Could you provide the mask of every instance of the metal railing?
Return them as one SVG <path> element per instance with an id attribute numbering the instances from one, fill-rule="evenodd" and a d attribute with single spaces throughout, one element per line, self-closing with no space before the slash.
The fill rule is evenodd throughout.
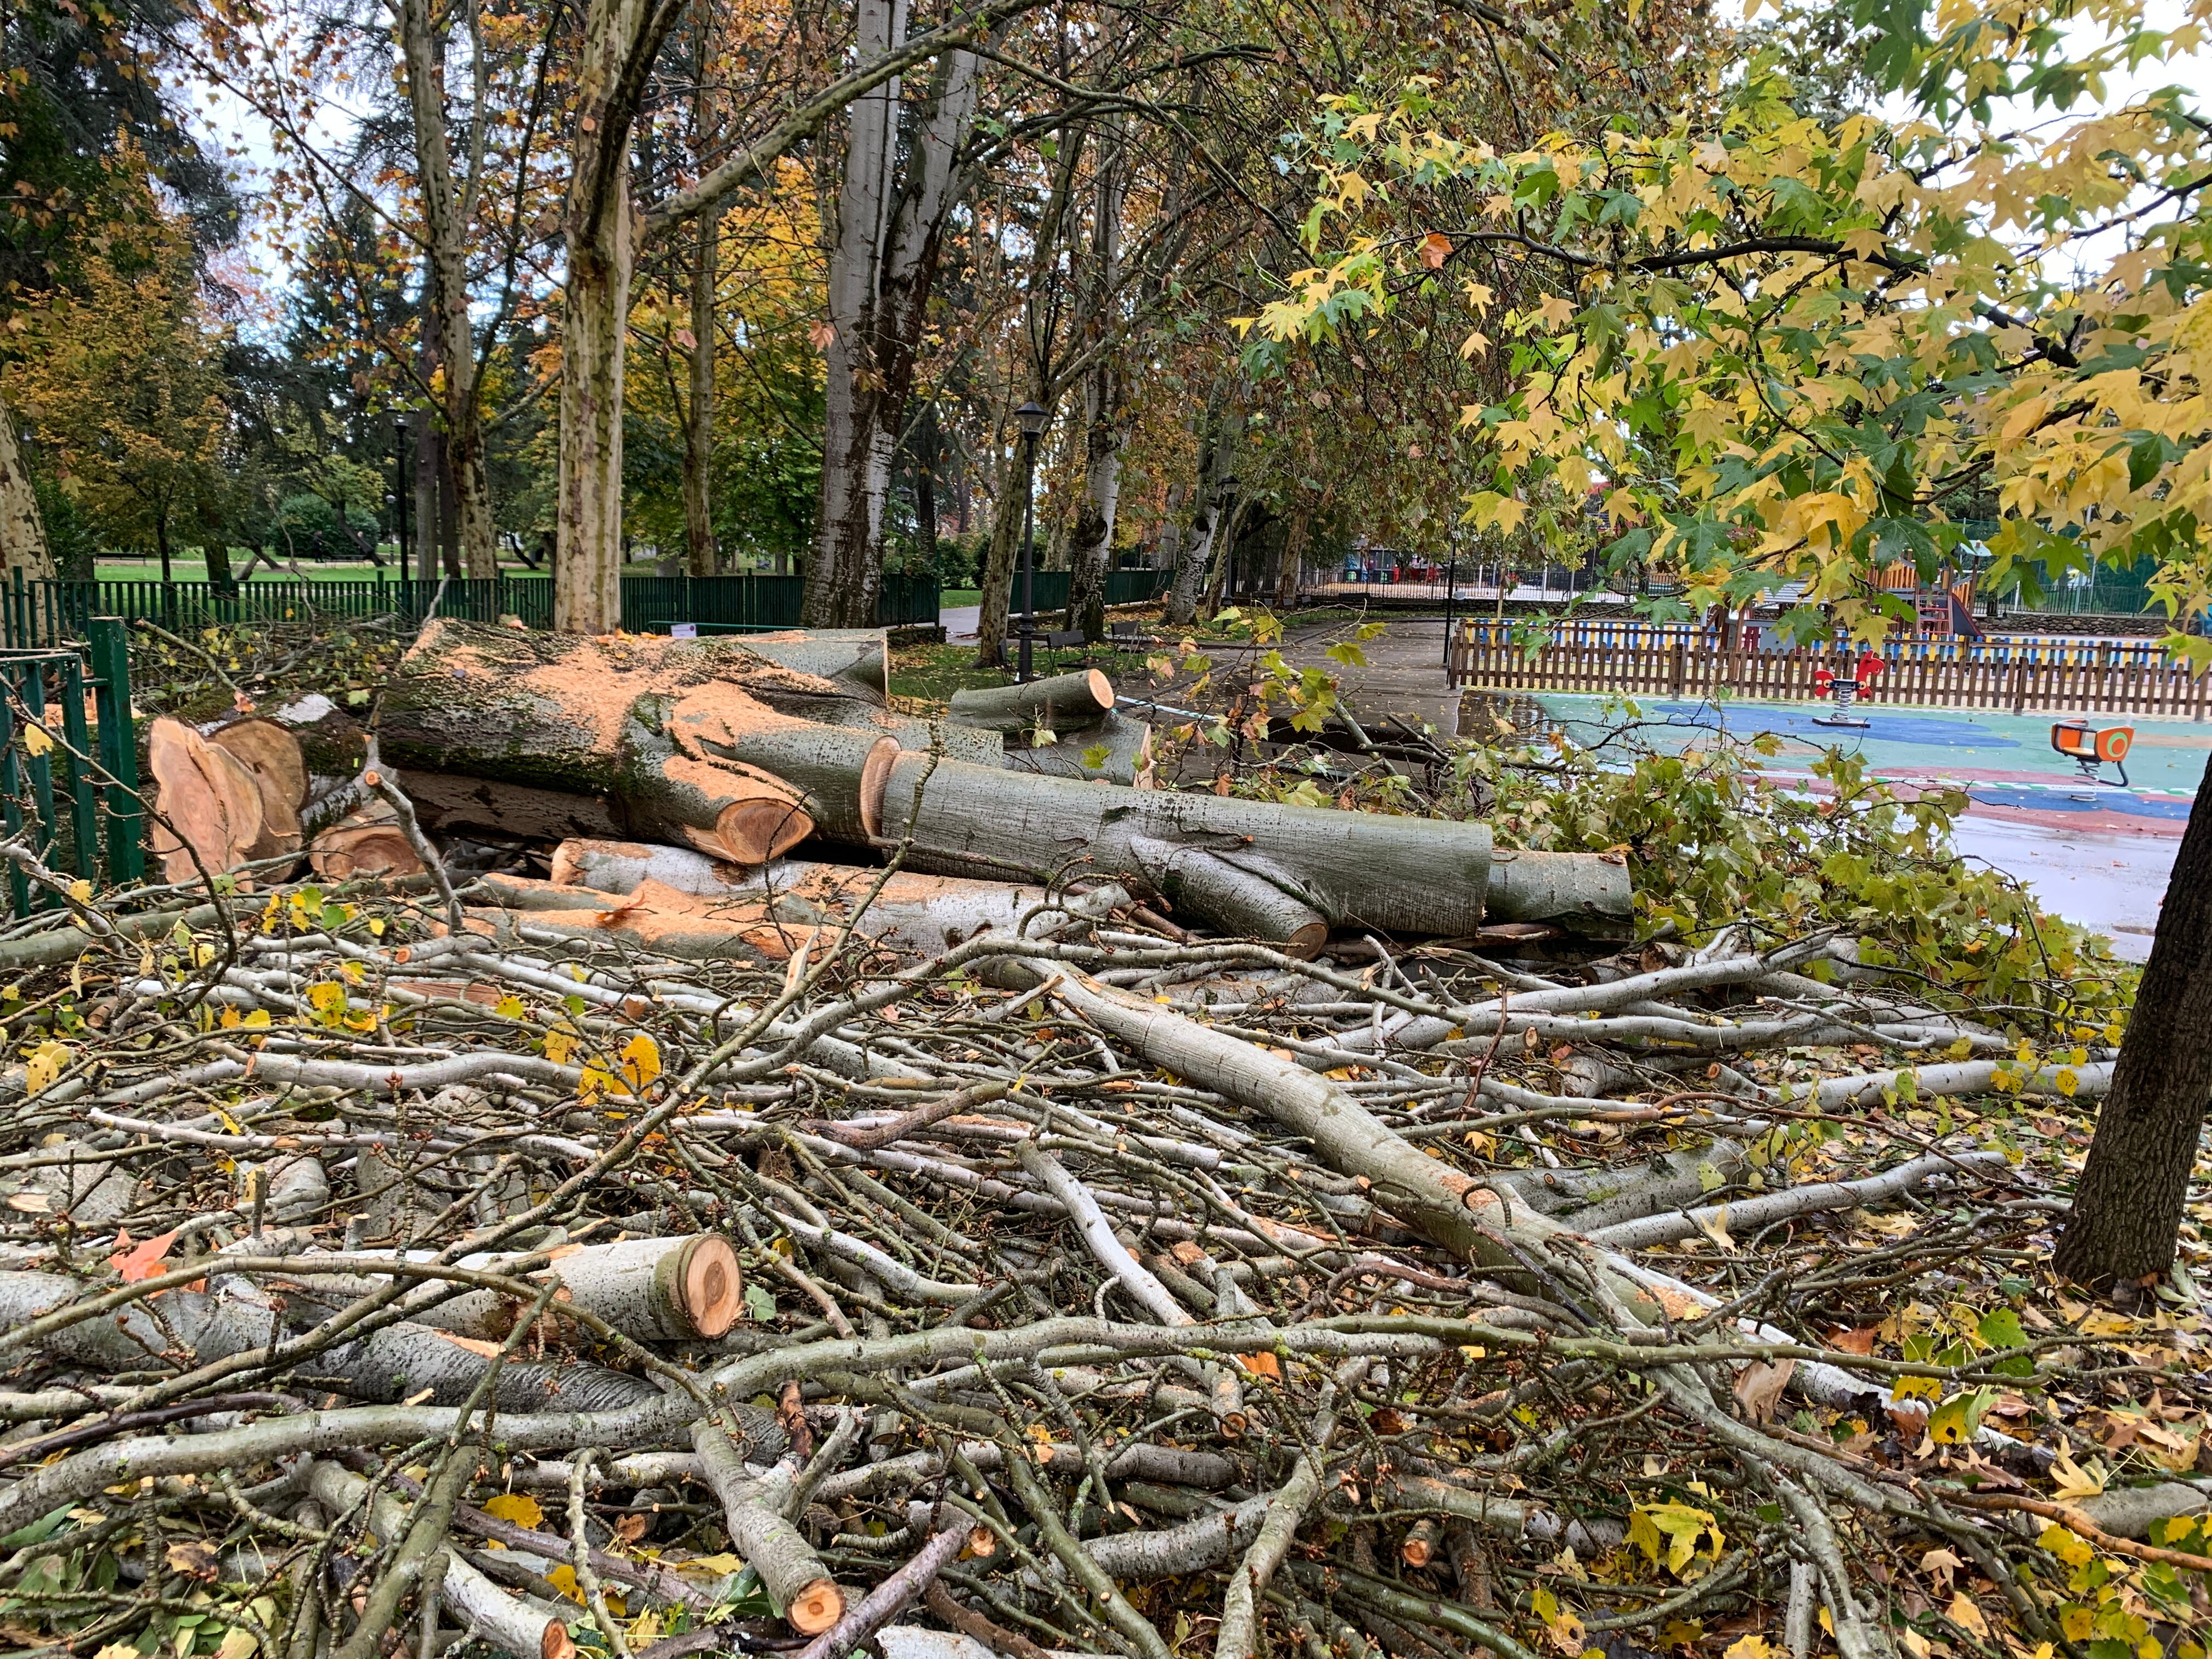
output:
<path id="1" fill-rule="evenodd" d="M 18 570 L 0 596 L 0 647 L 39 650 L 83 637 L 90 618 L 104 616 L 153 623 L 175 634 L 213 626 L 298 620 L 393 618 L 417 624 L 432 614 L 489 623 L 512 615 L 531 628 L 551 626 L 554 584 L 550 577 L 427 580 L 411 577 L 323 580 L 266 577 L 234 585 L 201 581 L 25 580 Z M 705 578 L 625 576 L 621 581 L 622 628 L 641 633 L 687 620 L 741 632 L 799 627 L 803 577 L 741 574 Z M 878 599 L 878 625 L 897 627 L 935 623 L 939 617 L 939 586 L 933 576 L 886 575 Z"/>
<path id="2" fill-rule="evenodd" d="M 1659 623 L 1638 619 L 1591 618 L 1570 621 L 1492 621 L 1469 617 L 1460 623 L 1479 643 L 1526 649 L 1553 647 L 1609 649 L 1664 649 L 1678 642 L 1701 654 L 1731 649 L 1747 654 L 1776 654 L 1793 648 L 1773 630 L 1754 622 L 1743 624 L 1731 635 L 1704 623 Z M 1913 661 L 2031 663 L 2097 667 L 2160 667 L 2172 660 L 2156 639 L 2008 633 L 1977 640 L 1937 637 L 1891 639 L 1875 650 L 1887 664 Z"/>
<path id="3" fill-rule="evenodd" d="M 10 847 L 23 856 L 7 859 L 8 907 L 17 919 L 65 903 L 64 896 L 33 878 L 27 858 L 59 878 L 112 886 L 143 878 L 143 815 L 137 796 L 137 750 L 129 693 L 126 624 L 113 617 L 87 620 L 85 647 L 0 651 L 0 814 Z"/>
<path id="4" fill-rule="evenodd" d="M 1446 667 L 1453 688 L 1705 699 L 1723 694 L 1753 701 L 1825 700 L 1833 677 L 1850 678 L 1865 651 L 1856 646 L 1757 651 L 1723 640 L 1717 630 L 1692 629 L 1624 641 L 1550 641 L 1477 623 L 1462 623 L 1451 639 Z M 2104 653 L 2091 646 L 2021 647 L 2005 654 L 1974 654 L 1950 641 L 1901 641 L 1881 653 L 1882 670 L 1860 695 L 1860 701 L 1878 704 L 2079 714 L 2172 714 L 2206 719 L 2212 674 L 2194 674 L 2184 662 L 2142 658 L 2123 645 Z"/>

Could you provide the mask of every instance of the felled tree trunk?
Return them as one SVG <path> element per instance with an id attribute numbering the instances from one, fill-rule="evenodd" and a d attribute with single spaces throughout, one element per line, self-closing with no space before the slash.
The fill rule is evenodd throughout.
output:
<path id="1" fill-rule="evenodd" d="M 962 690 L 952 697 L 949 709 L 953 721 L 1023 740 L 1021 745 L 1006 747 L 1004 762 L 1011 769 L 1132 785 L 1147 775 L 1151 756 L 1151 727 L 1118 714 L 1112 684 L 1103 672 L 1090 669 L 1016 685 Z"/>
<path id="2" fill-rule="evenodd" d="M 1109 677 L 1095 668 L 1004 687 L 963 690 L 955 693 L 949 706 L 952 720 L 1007 735 L 1026 735 L 1040 728 L 1054 731 L 1093 725 L 1115 706 L 1115 694 Z"/>
<path id="3" fill-rule="evenodd" d="M 1491 837 L 1486 825 L 1286 805 L 1200 794 L 1115 790 L 1075 781 L 941 762 L 927 769 L 921 756 L 902 755 L 891 769 L 883 802 L 884 837 L 911 842 L 910 866 L 974 875 L 1042 875 L 1073 869 L 1146 882 L 1146 865 L 1134 843 L 1140 839 L 1235 856 L 1257 854 L 1254 867 L 1335 927 L 1358 923 L 1392 932 L 1451 936 L 1471 933 L 1486 920 L 1552 920 L 1566 914 L 1588 926 L 1615 926 L 1630 915 L 1627 867 L 1595 854 L 1516 854 L 1510 878 L 1492 887 Z M 1231 933 L 1240 931 L 1246 912 L 1212 914 L 1200 908 L 1199 918 Z"/>
<path id="4" fill-rule="evenodd" d="M 926 742 L 929 729 L 871 706 L 860 693 L 870 663 L 880 660 L 880 638 L 781 642 L 787 657 L 805 647 L 839 678 L 786 665 L 737 641 L 586 640 L 440 622 L 432 625 L 395 675 L 380 710 L 380 741 L 433 827 L 467 827 L 503 836 L 613 833 L 678 841 L 740 864 L 759 864 L 813 831 L 810 790 L 825 817 L 857 838 L 870 832 L 860 791 L 883 769 L 886 725 Z"/>
<path id="5" fill-rule="evenodd" d="M 487 878 L 482 886 L 505 902 L 537 911 L 598 909 L 600 930 L 636 935 L 656 932 L 656 947 L 677 955 L 666 939 L 706 939 L 718 931 L 727 939 L 779 959 L 820 928 L 840 928 L 856 919 L 860 934 L 904 950 L 932 955 L 984 931 L 1014 932 L 1041 908 L 1054 915 L 1070 909 L 1097 917 L 1130 900 L 1127 890 L 1112 884 L 1078 896 L 1048 895 L 1039 884 L 978 880 L 781 860 L 750 873 L 681 848 L 600 840 L 565 841 L 556 852 L 549 884 L 505 877 Z"/>

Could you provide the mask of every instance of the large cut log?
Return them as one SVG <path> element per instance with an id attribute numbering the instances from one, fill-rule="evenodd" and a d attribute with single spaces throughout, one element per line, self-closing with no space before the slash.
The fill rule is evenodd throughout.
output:
<path id="1" fill-rule="evenodd" d="M 1593 927 L 1617 926 L 1631 914 L 1626 864 L 1597 854 L 1516 854 L 1513 880 L 1492 888 L 1490 830 L 1484 824 L 1297 806 L 1204 794 L 1110 789 L 1077 781 L 902 755 L 891 769 L 882 808 L 885 839 L 911 842 L 909 865 L 951 873 L 1046 876 L 1074 868 L 1123 879 L 1147 879 L 1137 840 L 1195 847 L 1231 860 L 1256 854 L 1252 869 L 1276 882 L 1334 926 L 1364 925 L 1390 932 L 1451 936 L 1472 933 L 1486 919 L 1526 921 L 1566 919 L 1555 906 L 1572 905 L 1571 920 Z M 1196 914 L 1221 931 L 1239 932 L 1247 913 L 1209 912 L 1200 901 Z M 1571 873 L 1550 879 L 1539 874 L 1555 860 Z"/>
<path id="2" fill-rule="evenodd" d="M 298 852 L 302 843 L 301 809 L 307 799 L 308 777 L 299 740 L 282 725 L 266 719 L 251 718 L 228 723 L 207 734 L 208 741 L 240 761 L 253 775 L 261 799 L 263 830 L 252 856 L 263 858 Z"/>
<path id="3" fill-rule="evenodd" d="M 428 825 L 497 836 L 628 835 L 689 842 L 739 862 L 761 862 L 805 836 L 818 820 L 839 838 L 866 842 L 874 825 L 866 803 L 901 743 L 998 763 L 1002 755 L 998 734 L 909 720 L 878 706 L 866 685 L 770 658 L 770 651 L 800 662 L 823 651 L 823 665 L 866 670 L 882 655 L 880 637 L 857 635 L 811 645 L 804 636 L 688 641 L 540 635 L 439 620 L 428 627 L 388 686 L 378 716 L 380 744 Z"/>
<path id="4" fill-rule="evenodd" d="M 562 1285 L 556 1304 L 595 1315 L 629 1337 L 643 1341 L 687 1341 L 717 1339 L 726 1332 L 742 1313 L 743 1282 L 736 1254 L 726 1240 L 713 1233 L 689 1237 L 633 1239 L 606 1244 L 561 1246 L 551 1251 L 551 1265 L 531 1278 L 558 1277 Z M 418 1322 L 442 1331 L 483 1341 L 501 1342 L 510 1335 L 527 1303 L 500 1291 L 474 1290 L 423 1310 Z M 308 1278 L 292 1298 L 312 1297 L 335 1308 L 384 1286 L 389 1280 L 383 1275 L 319 1273 Z M 478 1254 L 462 1258 L 461 1267 L 502 1273 L 509 1271 L 513 1257 Z M 412 1261 L 432 1261 L 435 1251 L 410 1251 Z M 312 1264 L 317 1255 L 307 1252 L 301 1260 Z"/>
<path id="5" fill-rule="evenodd" d="M 1008 736 L 1026 735 L 1042 727 L 1057 732 L 1063 729 L 1093 726 L 1115 706 L 1115 696 L 1109 678 L 1099 670 L 1091 669 L 1008 686 L 963 690 L 955 693 L 949 704 L 951 718 L 964 724 L 988 728 Z"/>
<path id="6" fill-rule="evenodd" d="M 422 873 L 426 867 L 400 825 L 396 811 L 381 799 L 370 799 L 331 826 L 319 832 L 308 847 L 308 864 L 319 878 L 330 881 L 356 879 L 389 880 Z"/>
<path id="7" fill-rule="evenodd" d="M 250 766 L 226 748 L 214 744 L 181 721 L 164 718 L 154 720 L 149 734 L 148 774 L 155 787 L 156 812 L 151 828 L 151 847 L 170 883 L 191 881 L 204 869 L 210 876 L 231 870 L 257 856 L 265 834 L 262 788 Z"/>
<path id="8" fill-rule="evenodd" d="M 1014 932 L 1042 912 L 1048 920 L 1066 910 L 1097 918 L 1131 902 L 1127 890 L 1110 884 L 1079 896 L 1050 896 L 1038 884 L 995 882 L 783 860 L 751 872 L 675 848 L 602 841 L 570 841 L 556 850 L 550 883 L 505 876 L 483 878 L 477 890 L 503 906 L 530 913 L 528 921 L 562 931 L 613 934 L 671 955 L 704 957 L 734 955 L 775 962 L 852 922 L 861 936 L 908 952 L 933 955 L 984 931 Z"/>
<path id="9" fill-rule="evenodd" d="M 1006 763 L 1012 769 L 1128 785 L 1149 779 L 1152 732 L 1148 726 L 1117 714 L 1112 682 L 1099 670 L 1090 669 L 1009 686 L 964 690 L 955 693 L 949 705 L 951 720 L 1020 740 L 1006 748 Z"/>

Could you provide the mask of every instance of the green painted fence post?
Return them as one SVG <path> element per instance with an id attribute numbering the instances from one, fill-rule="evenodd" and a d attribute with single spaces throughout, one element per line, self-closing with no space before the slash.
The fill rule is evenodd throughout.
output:
<path id="1" fill-rule="evenodd" d="M 106 812 L 107 876 L 116 885 L 140 880 L 144 877 L 143 817 L 137 797 L 138 782 L 134 724 L 131 706 L 126 626 L 121 618 L 102 617 L 88 620 L 88 643 L 94 678 L 100 763 L 109 781 L 100 790 Z"/>

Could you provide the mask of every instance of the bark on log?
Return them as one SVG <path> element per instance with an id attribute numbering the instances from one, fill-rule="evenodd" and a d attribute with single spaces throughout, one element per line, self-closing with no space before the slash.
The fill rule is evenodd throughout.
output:
<path id="1" fill-rule="evenodd" d="M 571 1246 L 554 1249 L 552 1264 L 530 1277 L 557 1276 L 564 1285 L 555 1304 L 594 1315 L 633 1340 L 650 1342 L 712 1340 L 726 1334 L 742 1311 L 743 1279 L 733 1248 L 718 1235 L 636 1239 L 604 1245 Z M 421 1313 L 416 1322 L 480 1341 L 503 1342 L 526 1307 L 511 1295 L 489 1290 L 470 1291 Z M 341 1301 L 380 1287 L 388 1280 L 376 1275 L 315 1276 L 308 1291 Z M 503 1273 L 512 1257 L 486 1254 L 462 1259 L 461 1267 Z M 433 1260 L 434 1251 L 410 1252 L 418 1261 Z"/>
<path id="2" fill-rule="evenodd" d="M 1029 733 L 1041 726 L 1053 731 L 1094 726 L 1115 707 L 1115 695 L 1109 677 L 1095 668 L 1004 687 L 966 689 L 955 693 L 949 704 L 952 720 L 1010 736 Z"/>
<path id="3" fill-rule="evenodd" d="M 1491 842 L 1486 825 L 1279 805 L 1204 794 L 1120 790 L 940 761 L 930 769 L 921 756 L 903 755 L 895 764 L 884 794 L 884 837 L 912 841 L 911 865 L 971 875 L 1012 870 L 1053 872 L 1074 866 L 1121 878 L 1145 877 L 1133 843 L 1139 838 L 1198 847 L 1238 862 L 1253 854 L 1295 884 L 1296 895 L 1334 925 L 1362 924 L 1394 933 L 1453 935 L 1472 933 L 1483 921 L 1490 884 Z M 1572 891 L 1585 915 L 1624 920 L 1631 912 L 1627 866 L 1602 854 L 1522 853 L 1499 896 L 1520 920 L 1538 893 Z M 1239 924 L 1199 911 L 1203 919 L 1233 933 Z"/>
<path id="4" fill-rule="evenodd" d="M 754 1571 L 789 1625 L 802 1635 L 817 1636 L 835 1626 L 845 1610 L 845 1596 L 805 1539 L 778 1511 L 798 1472 L 795 1461 L 787 1459 L 765 1477 L 750 1474 L 720 1424 L 706 1419 L 692 1425 L 691 1437 L 707 1483 L 720 1500 L 732 1546 Z"/>
<path id="5" fill-rule="evenodd" d="M 253 1287 L 234 1278 L 209 1294 L 186 1291 L 161 1297 L 159 1320 L 137 1304 L 112 1318 L 87 1321 L 52 1332 L 38 1342 L 42 1352 L 77 1364 L 114 1370 L 137 1370 L 179 1347 L 199 1364 L 269 1346 L 272 1326 L 281 1329 L 284 1313 Z M 481 1382 L 491 1346 L 408 1320 L 318 1353 L 304 1369 L 315 1378 L 360 1400 L 390 1402 L 414 1397 L 427 1390 L 435 1404 L 459 1404 Z M 660 1390 L 647 1379 L 582 1363 L 565 1365 L 515 1358 L 504 1366 L 494 1390 L 501 1411 L 609 1409 L 659 1397 Z M 64 1275 L 27 1272 L 0 1272 L 0 1328 L 14 1328 L 72 1301 L 82 1293 L 82 1283 Z M 304 1309 L 319 1299 L 311 1291 L 287 1293 Z M 211 1279 L 222 1272 L 219 1255 L 209 1261 Z"/>
<path id="6" fill-rule="evenodd" d="M 1139 787 L 1151 787 L 1152 731 L 1149 725 L 1109 710 L 1095 723 L 1056 732 L 1054 742 L 1006 748 L 1004 763 L 1010 769 Z"/>
<path id="7" fill-rule="evenodd" d="M 778 963 L 812 941 L 820 930 L 842 928 L 857 915 L 860 935 L 915 954 L 933 955 L 986 929 L 1012 933 L 1042 906 L 1097 918 L 1131 902 L 1127 891 L 1112 884 L 1083 895 L 1054 899 L 1038 884 L 979 881 L 781 860 L 750 874 L 684 849 L 599 841 L 571 841 L 556 851 L 555 871 L 573 884 L 504 876 L 483 878 L 477 890 L 503 906 L 530 912 L 532 923 L 625 936 L 667 954 L 704 958 L 738 952 Z"/>
<path id="8" fill-rule="evenodd" d="M 1145 837 L 1133 837 L 1130 846 L 1146 874 L 1171 906 L 1204 916 L 1230 933 L 1280 945 L 1289 956 L 1309 960 L 1319 954 L 1330 930 L 1326 918 L 1292 890 L 1290 880 L 1275 880 L 1242 866 L 1253 862 L 1248 854 L 1237 862 L 1195 847 L 1182 846 Z"/>
<path id="9" fill-rule="evenodd" d="M 439 621 L 432 624 L 400 665 L 379 713 L 381 747 L 432 828 L 465 827 L 496 835 L 627 834 L 714 845 L 736 861 L 757 862 L 789 844 L 814 805 L 842 835 L 860 840 L 869 832 L 866 793 L 885 765 L 884 738 L 925 746 L 939 737 L 927 724 L 892 714 L 853 694 L 855 687 L 770 659 L 770 647 L 797 657 L 808 641 L 679 641 L 552 636 Z M 1001 755 L 996 734 L 944 730 L 961 750 L 996 763 Z M 831 641 L 849 666 L 854 641 Z"/>

